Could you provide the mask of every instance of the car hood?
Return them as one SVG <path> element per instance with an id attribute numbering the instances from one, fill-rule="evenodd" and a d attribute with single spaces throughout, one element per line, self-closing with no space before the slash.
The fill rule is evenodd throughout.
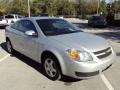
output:
<path id="1" fill-rule="evenodd" d="M 50 39 L 54 42 L 56 43 L 56 42 L 60 45 L 58 46 L 66 47 L 66 49 L 69 49 L 72 48 L 70 49 L 75 48 L 81 50 L 85 50 L 91 52 L 93 52 L 105 49 L 109 47 L 110 47 L 109 43 L 103 38 L 96 35 L 91 34 L 83 32 L 78 32 L 80 33 L 74 33 L 61 35 L 51 36 L 48 38 Z"/>

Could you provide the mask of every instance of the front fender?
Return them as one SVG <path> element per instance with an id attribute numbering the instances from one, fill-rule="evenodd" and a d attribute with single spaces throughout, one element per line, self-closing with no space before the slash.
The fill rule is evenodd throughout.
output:
<path id="1" fill-rule="evenodd" d="M 64 50 L 59 49 L 54 47 L 50 47 L 48 48 L 44 51 L 48 51 L 55 55 L 58 60 L 58 62 L 59 62 L 62 73 L 63 74 L 67 72 L 66 63 L 66 62 L 69 58 Z"/>

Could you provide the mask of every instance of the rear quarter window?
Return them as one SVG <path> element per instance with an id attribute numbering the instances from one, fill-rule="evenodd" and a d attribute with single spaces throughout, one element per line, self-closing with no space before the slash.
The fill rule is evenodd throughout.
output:
<path id="1" fill-rule="evenodd" d="M 17 23 L 11 24 L 11 28 L 18 30 L 19 30 L 19 23 L 20 21 L 15 22 Z"/>

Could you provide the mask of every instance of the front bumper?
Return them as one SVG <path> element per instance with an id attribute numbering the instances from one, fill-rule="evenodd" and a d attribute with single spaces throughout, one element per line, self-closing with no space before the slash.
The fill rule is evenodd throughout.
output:
<path id="1" fill-rule="evenodd" d="M 7 26 L 9 24 L 5 23 L 0 23 L 0 26 Z"/>
<path id="2" fill-rule="evenodd" d="M 83 73 L 79 72 L 75 72 L 75 75 L 79 77 L 91 77 L 97 75 L 101 73 L 100 71 L 95 71 L 95 72 Z M 103 70 L 102 71 L 102 72 L 108 69 L 112 64 L 110 65 L 106 68 Z"/>
<path id="3" fill-rule="evenodd" d="M 103 71 L 107 69 L 106 68 L 110 67 L 114 62 L 115 60 L 115 56 L 116 56 L 114 52 L 109 56 L 107 57 L 102 60 L 99 59 L 95 57 L 94 59 L 98 59 L 98 62 L 93 61 L 89 62 L 79 62 L 71 60 L 72 61 L 66 62 L 65 61 L 65 66 L 66 64 L 65 69 L 66 69 L 63 73 L 63 74 L 74 78 L 81 79 L 85 79 L 90 78 L 96 75 L 97 75 Z"/>

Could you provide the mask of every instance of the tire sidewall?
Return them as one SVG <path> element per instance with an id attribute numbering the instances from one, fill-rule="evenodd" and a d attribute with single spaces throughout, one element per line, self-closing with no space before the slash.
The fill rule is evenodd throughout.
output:
<path id="1" fill-rule="evenodd" d="M 58 62 L 57 62 L 55 57 L 53 56 L 48 56 L 44 58 L 43 65 L 42 64 L 44 72 L 45 76 L 46 76 L 51 80 L 56 81 L 54 80 L 59 80 L 61 78 L 61 74 L 58 66 Z M 53 60 L 53 62 L 54 62 L 56 67 L 56 71 L 57 71 L 55 76 L 54 77 L 50 77 L 47 73 L 45 69 L 45 60 L 46 60 L 49 59 Z"/>
<path id="2" fill-rule="evenodd" d="M 6 41 L 7 45 L 7 50 L 9 54 L 13 54 L 13 50 L 14 51 L 11 43 L 10 40 L 8 40 Z M 8 42 L 11 47 L 11 53 L 8 49 Z"/>

